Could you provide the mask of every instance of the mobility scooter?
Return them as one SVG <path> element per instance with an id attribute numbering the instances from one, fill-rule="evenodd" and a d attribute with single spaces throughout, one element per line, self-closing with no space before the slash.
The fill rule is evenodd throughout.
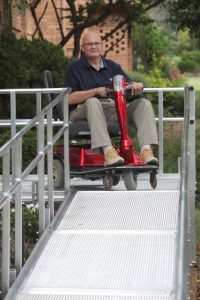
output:
<path id="1" fill-rule="evenodd" d="M 96 153 L 91 150 L 90 137 L 90 133 L 88 125 L 86 121 L 80 121 L 70 124 L 69 129 L 69 152 L 70 174 L 71 178 L 77 177 L 92 180 L 102 179 L 104 188 L 108 190 L 119 183 L 119 182 L 122 177 L 127 190 L 135 190 L 137 187 L 137 178 L 140 173 L 150 173 L 150 183 L 152 188 L 156 188 L 157 184 L 157 177 L 156 177 L 158 166 L 152 165 L 144 164 L 139 155 L 134 149 L 134 146 L 132 141 L 128 134 L 127 125 L 126 102 L 126 92 L 130 87 L 130 83 L 127 83 L 122 75 L 116 75 L 113 79 L 112 87 L 108 87 L 108 91 L 114 94 L 116 109 L 118 117 L 118 123 L 112 123 L 108 122 L 108 131 L 111 137 L 120 138 L 119 146 L 116 149 L 120 155 L 124 158 L 124 165 L 118 166 L 104 166 L 104 156 Z M 61 143 L 55 146 L 54 160 L 53 164 L 54 184 L 54 188 L 61 188 L 64 182 L 63 163 L 64 152 L 64 147 Z M 44 82 L 46 88 L 52 88 L 53 87 L 51 75 L 50 71 L 46 70 L 44 73 Z M 64 118 L 61 104 L 55 108 L 57 108 L 57 113 L 60 119 Z M 48 94 L 48 100 L 52 101 L 54 96 L 53 94 Z"/>

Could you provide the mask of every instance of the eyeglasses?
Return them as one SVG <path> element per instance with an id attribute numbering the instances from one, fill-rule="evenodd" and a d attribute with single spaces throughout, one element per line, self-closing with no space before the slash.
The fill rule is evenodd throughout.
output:
<path id="1" fill-rule="evenodd" d="M 84 43 L 83 45 L 87 46 L 88 47 L 94 47 L 92 46 L 97 47 L 98 47 L 103 44 L 101 43 L 103 42 L 92 42 L 88 43 Z"/>

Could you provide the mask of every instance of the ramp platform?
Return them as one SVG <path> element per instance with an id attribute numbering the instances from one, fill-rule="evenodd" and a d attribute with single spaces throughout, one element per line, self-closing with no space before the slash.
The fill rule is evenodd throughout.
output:
<path id="1" fill-rule="evenodd" d="M 81 191 L 77 192 L 59 225 L 51 235 L 46 246 L 38 258 L 37 262 L 24 279 L 23 284 L 12 299 L 40 299 L 93 300 L 166 300 L 173 299 L 173 286 L 175 263 L 177 222 L 179 191 L 175 190 L 158 191 Z"/>

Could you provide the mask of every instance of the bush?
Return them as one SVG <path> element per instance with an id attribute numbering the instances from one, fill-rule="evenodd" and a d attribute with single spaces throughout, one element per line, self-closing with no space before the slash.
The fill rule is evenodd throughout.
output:
<path id="1" fill-rule="evenodd" d="M 197 63 L 196 65 L 196 62 L 190 59 L 185 59 L 187 60 L 182 60 L 179 62 L 178 63 L 178 67 L 182 73 L 189 72 L 193 73 L 194 72 L 200 71 L 200 67 Z"/>
<path id="2" fill-rule="evenodd" d="M 181 56 L 181 58 L 178 64 L 178 66 L 181 72 L 193 72 L 195 73 L 200 72 L 200 51 L 184 51 Z"/>
<path id="3" fill-rule="evenodd" d="M 22 157 L 22 170 L 26 170 L 25 169 L 37 154 L 37 135 L 35 130 L 31 130 L 33 131 L 29 131 L 23 138 L 22 143 L 22 150 L 23 148 Z M 10 138 L 11 136 L 10 131 L 6 131 L 0 135 L 0 147 L 4 145 Z M 2 160 L 0 160 L 0 172 L 2 175 Z"/>
<path id="4" fill-rule="evenodd" d="M 55 87 L 63 87 L 64 83 L 64 73 L 69 60 L 64 56 L 64 52 L 60 46 L 55 46 L 48 41 L 35 39 L 32 41 L 22 38 L 17 40 L 13 33 L 9 32 L 3 32 L 1 37 L 0 50 L 0 85 L 1 89 L 20 88 L 37 88 L 44 87 L 43 80 L 43 71 L 48 68 L 52 73 L 53 81 Z M 35 114 L 35 98 L 31 95 L 28 96 L 28 100 L 25 101 L 25 96 L 21 95 L 17 95 L 17 112 L 18 118 L 32 118 Z M 8 96 L 0 96 L 0 118 L 9 118 L 9 105 Z"/>

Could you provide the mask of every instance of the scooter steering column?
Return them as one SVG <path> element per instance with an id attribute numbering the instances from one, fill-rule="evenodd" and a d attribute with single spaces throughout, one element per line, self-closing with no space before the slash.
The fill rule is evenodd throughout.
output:
<path id="1" fill-rule="evenodd" d="M 119 124 L 121 132 L 121 137 L 120 148 L 122 152 L 131 148 L 132 148 L 132 141 L 129 136 L 128 134 L 127 125 L 127 112 L 126 108 L 125 87 L 125 81 L 123 76 L 121 75 L 117 75 L 113 77 L 113 86 L 115 102 L 116 109 L 118 117 Z"/>

